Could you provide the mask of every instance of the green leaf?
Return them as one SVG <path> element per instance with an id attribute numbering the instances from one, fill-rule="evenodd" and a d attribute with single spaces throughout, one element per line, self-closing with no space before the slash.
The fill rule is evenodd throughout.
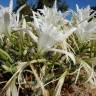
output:
<path id="1" fill-rule="evenodd" d="M 11 64 L 13 61 L 10 56 L 7 52 L 0 48 L 0 59 L 2 59 L 6 61 L 9 61 Z"/>

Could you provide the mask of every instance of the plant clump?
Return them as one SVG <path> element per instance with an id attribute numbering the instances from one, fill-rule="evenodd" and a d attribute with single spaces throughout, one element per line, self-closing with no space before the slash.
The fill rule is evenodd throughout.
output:
<path id="1" fill-rule="evenodd" d="M 25 16 L 22 15 L 22 18 L 20 18 L 20 12 L 25 6 L 26 5 L 21 6 L 15 14 L 13 11 L 13 0 L 10 0 L 9 6 L 7 7 L 0 6 L 0 85 L 2 85 L 1 89 L 0 90 L 0 96 L 55 96 L 68 96 L 68 94 L 72 94 L 72 92 L 75 93 L 71 96 L 76 96 L 80 93 L 81 89 L 79 89 L 79 87 L 83 89 L 86 88 L 87 84 L 91 88 L 96 88 L 96 53 L 96 23 L 95 12 L 92 11 L 89 6 L 85 8 L 81 8 L 80 9 L 78 5 L 76 5 L 77 10 L 76 11 L 70 10 L 72 11 L 67 11 L 63 13 L 62 12 L 57 10 L 57 4 L 55 0 L 53 7 L 51 8 L 46 7 L 45 5 L 43 9 L 38 9 L 38 11 L 36 12 L 32 11 L 33 16 L 32 14 L 31 18 L 34 20 L 26 21 Z M 66 16 L 72 14 L 71 19 L 72 20 L 68 20 Z M 84 96 L 89 94 L 85 93 L 80 95 Z M 82 86 L 84 84 L 83 88 L 78 85 Z M 78 94 L 74 92 L 78 91 Z"/>

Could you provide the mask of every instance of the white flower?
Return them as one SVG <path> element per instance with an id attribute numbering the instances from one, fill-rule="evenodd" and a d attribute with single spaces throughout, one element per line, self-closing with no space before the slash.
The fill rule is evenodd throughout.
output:
<path id="1" fill-rule="evenodd" d="M 67 20 L 62 17 L 61 13 L 56 10 L 56 6 L 54 11 L 54 8 L 50 8 L 44 7 L 44 9 L 40 9 L 40 11 L 39 9 L 40 13 L 37 13 L 33 12 L 34 23 L 36 27 L 40 30 L 39 35 L 39 41 L 38 43 L 39 47 L 40 47 L 45 50 L 46 49 L 52 48 L 55 44 L 59 42 L 63 42 L 65 40 L 66 42 L 66 39 L 77 29 L 69 27 Z M 40 14 L 41 13 L 43 14 Z"/>
<path id="2" fill-rule="evenodd" d="M 64 19 L 64 16 L 63 18 L 62 13 L 57 11 L 55 6 L 55 8 L 48 8 L 44 6 L 44 8 L 39 10 L 41 12 L 39 13 L 40 12 L 37 13 L 33 12 L 34 23 L 37 28 L 39 29 L 38 36 L 38 44 L 39 50 L 40 48 L 43 52 L 48 51 L 54 51 L 64 54 L 66 54 L 68 57 L 70 57 L 67 55 L 70 54 L 66 51 L 68 51 L 67 48 L 68 50 L 67 46 L 68 48 L 67 40 L 69 37 L 70 36 L 71 36 L 76 29 L 76 28 L 70 26 L 67 21 L 69 20 Z M 58 43 L 62 43 L 62 47 L 64 43 L 64 48 L 60 49 L 55 49 L 54 46 L 56 47 L 56 45 L 60 44 Z M 70 55 L 71 60 L 72 58 L 72 56 L 75 57 L 72 55 Z M 67 54 L 65 53 L 68 53 L 69 54 Z M 75 61 L 74 59 L 73 62 Z"/>
<path id="3" fill-rule="evenodd" d="M 76 34 L 80 40 L 84 42 L 85 41 L 94 40 L 95 39 L 96 41 L 96 22 L 94 20 L 88 21 L 92 16 L 94 14 L 90 15 L 92 11 L 90 8 L 90 6 L 87 7 L 83 9 L 82 7 L 80 10 L 77 4 L 77 11 L 75 15 L 77 17 L 77 21 L 76 19 L 77 23 L 76 26 L 77 24 L 77 29 Z"/>
<path id="4" fill-rule="evenodd" d="M 57 31 L 56 27 L 55 27 L 51 25 L 45 24 L 45 22 L 42 26 L 41 31 L 39 34 L 40 34 L 39 37 L 39 43 L 38 41 L 39 47 L 40 47 L 46 50 L 52 47 L 53 47 L 53 45 L 57 42 L 59 42 L 63 40 L 64 38 L 64 37 L 63 33 L 59 32 L 61 33 L 57 32 Z"/>
<path id="5" fill-rule="evenodd" d="M 13 0 L 10 0 L 10 3 L 8 7 L 6 7 L 0 6 L 0 27 L 1 25 L 0 32 L 8 31 L 7 30 L 7 29 L 10 24 L 11 19 L 12 15 L 12 12 L 13 8 L 12 10 L 13 6 Z"/>
<path id="6" fill-rule="evenodd" d="M 10 0 L 9 6 L 8 7 L 4 7 L 0 5 L 0 33 L 2 33 L 7 32 L 9 28 L 17 28 L 19 24 L 19 13 L 23 7 L 26 7 L 24 6 L 23 6 L 19 9 L 18 9 L 16 13 L 13 13 L 13 0 Z"/>
<path id="7" fill-rule="evenodd" d="M 59 12 L 55 10 L 57 9 L 52 8 L 48 8 L 44 6 L 44 9 L 39 10 L 43 15 L 38 14 L 40 13 L 37 14 L 38 20 L 39 23 L 46 22 L 50 25 L 51 24 L 53 24 L 56 28 L 57 26 L 58 30 L 62 30 L 60 29 L 64 28 L 64 24 L 65 24 L 69 23 L 65 21 L 69 21 L 63 18 L 65 17 L 63 17 L 61 12 L 59 10 Z"/>

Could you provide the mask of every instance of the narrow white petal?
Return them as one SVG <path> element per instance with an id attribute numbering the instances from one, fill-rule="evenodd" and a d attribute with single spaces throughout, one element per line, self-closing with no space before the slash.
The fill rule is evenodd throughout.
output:
<path id="1" fill-rule="evenodd" d="M 12 13 L 13 9 L 13 0 L 10 0 L 9 7 L 9 12 Z"/>
<path id="2" fill-rule="evenodd" d="M 53 8 L 56 12 L 58 8 L 57 7 L 57 0 L 55 0 L 53 6 Z"/>

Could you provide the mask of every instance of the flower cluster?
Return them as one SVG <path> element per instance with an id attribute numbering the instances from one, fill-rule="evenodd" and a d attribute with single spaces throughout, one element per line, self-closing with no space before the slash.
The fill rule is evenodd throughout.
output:
<path id="1" fill-rule="evenodd" d="M 81 10 L 77 4 L 77 12 L 73 15 L 76 16 L 77 19 L 76 20 L 77 24 L 76 22 L 77 29 L 76 34 L 81 41 L 86 42 L 84 41 L 94 40 L 95 39 L 96 40 L 95 36 L 96 38 L 95 32 L 96 34 L 96 21 L 92 19 L 90 22 L 90 17 L 91 19 L 94 15 L 94 13 L 92 13 L 92 9 L 91 11 L 90 6 L 87 6 L 87 7 L 83 9 L 82 7 Z"/>

